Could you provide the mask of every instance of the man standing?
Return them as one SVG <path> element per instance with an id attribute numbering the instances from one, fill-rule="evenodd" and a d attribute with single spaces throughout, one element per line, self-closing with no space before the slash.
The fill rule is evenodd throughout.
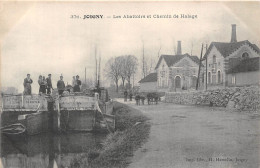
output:
<path id="1" fill-rule="evenodd" d="M 132 101 L 133 94 L 131 93 L 133 92 L 130 92 L 129 97 L 130 101 Z"/>
<path id="2" fill-rule="evenodd" d="M 74 88 L 74 92 L 80 92 L 81 80 L 80 82 L 79 77 L 77 74 L 76 79 L 76 80 Z"/>
<path id="3" fill-rule="evenodd" d="M 60 79 L 57 83 L 57 87 L 59 95 L 62 95 L 63 91 L 64 93 L 65 88 L 65 84 L 63 80 L 63 76 L 60 76 Z"/>
<path id="4" fill-rule="evenodd" d="M 73 93 L 74 91 L 75 93 L 74 88 L 76 84 L 76 79 L 74 75 L 73 77 L 72 83 L 72 87 Z"/>
<path id="5" fill-rule="evenodd" d="M 126 103 L 127 99 L 128 93 L 126 89 L 124 92 L 124 100 Z"/>
<path id="6" fill-rule="evenodd" d="M 47 82 L 47 94 L 51 94 L 51 88 L 53 90 L 51 78 L 51 74 L 49 74 L 47 80 L 46 78 Z"/>
<path id="7" fill-rule="evenodd" d="M 24 95 L 31 95 L 31 85 L 33 82 L 34 81 L 30 78 L 30 74 L 27 74 L 27 76 L 24 80 L 24 84 L 23 82 L 24 88 Z"/>

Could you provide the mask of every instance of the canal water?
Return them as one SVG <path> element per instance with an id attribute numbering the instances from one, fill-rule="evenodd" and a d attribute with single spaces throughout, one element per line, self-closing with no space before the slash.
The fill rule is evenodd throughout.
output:
<path id="1" fill-rule="evenodd" d="M 80 133 L 71 133 L 63 134 L 59 135 L 51 133 L 46 133 L 37 135 L 13 138 L 7 137 L 5 135 L 1 135 L 1 158 L 0 167 L 9 168 L 58 168 L 75 167 L 72 165 L 78 164 L 77 160 L 83 156 L 87 156 L 89 152 L 94 151 L 102 147 L 102 142 L 105 138 L 106 134 Z"/>

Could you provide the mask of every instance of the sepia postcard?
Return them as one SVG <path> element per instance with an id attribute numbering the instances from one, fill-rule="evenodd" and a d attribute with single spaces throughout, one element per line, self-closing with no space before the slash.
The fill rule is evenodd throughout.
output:
<path id="1" fill-rule="evenodd" d="M 0 167 L 7 168 L 112 168 L 116 167 L 147 168 L 260 168 L 260 163 L 260 88 L 260 1 L 79 1 L 0 1 L 0 103 L 1 124 L 0 133 Z"/>

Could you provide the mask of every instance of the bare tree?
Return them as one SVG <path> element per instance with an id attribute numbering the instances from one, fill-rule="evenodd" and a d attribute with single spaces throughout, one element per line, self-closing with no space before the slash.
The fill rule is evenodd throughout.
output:
<path id="1" fill-rule="evenodd" d="M 120 61 L 119 57 L 115 57 L 117 58 L 113 58 L 109 59 L 109 60 L 106 64 L 104 71 L 105 71 L 105 76 L 109 79 L 113 80 L 115 82 L 116 86 L 116 90 L 118 93 L 118 84 L 120 77 Z"/>
<path id="2" fill-rule="evenodd" d="M 192 57 L 193 54 L 194 44 L 196 44 L 196 42 L 194 38 L 192 38 L 190 43 L 191 47 L 190 45 L 191 49 L 191 53 L 190 54 Z"/>
<path id="3" fill-rule="evenodd" d="M 194 43 L 195 42 L 191 41 L 191 55 L 192 57 Z"/>
<path id="4" fill-rule="evenodd" d="M 146 72 L 147 66 L 146 68 L 147 64 L 145 60 L 144 51 L 144 40 L 142 40 L 142 52 L 143 50 L 142 59 L 142 70 L 143 78 L 147 75 Z"/>
<path id="5" fill-rule="evenodd" d="M 148 61 L 146 60 L 144 60 L 144 73 L 146 77 L 148 74 Z"/>
<path id="6" fill-rule="evenodd" d="M 120 56 L 118 57 L 120 64 L 120 75 L 122 82 L 123 88 L 125 85 L 125 81 L 127 76 L 127 72 L 125 66 L 126 68 L 127 62 L 126 56 Z"/>
<path id="7" fill-rule="evenodd" d="M 150 64 L 148 73 L 149 75 L 152 71 L 153 67 L 153 59 L 151 57 Z"/>
<path id="8" fill-rule="evenodd" d="M 91 87 L 95 85 L 95 81 L 94 81 L 90 78 L 86 78 L 84 83 L 82 83 L 82 88 L 81 89 L 83 90 Z"/>
<path id="9" fill-rule="evenodd" d="M 131 82 L 131 78 L 137 71 L 138 61 L 136 57 L 132 55 L 129 55 L 125 56 L 126 60 L 126 64 L 125 68 L 126 72 L 126 80 L 128 81 L 129 87 Z"/>
<path id="10" fill-rule="evenodd" d="M 161 40 L 162 39 L 159 39 L 160 43 L 158 53 L 158 59 L 160 56 L 160 52 L 162 47 Z"/>

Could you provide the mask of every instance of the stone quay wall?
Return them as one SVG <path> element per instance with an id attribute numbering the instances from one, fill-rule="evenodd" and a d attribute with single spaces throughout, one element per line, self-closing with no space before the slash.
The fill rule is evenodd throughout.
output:
<path id="1" fill-rule="evenodd" d="M 242 111 L 258 111 L 259 113 L 260 105 L 260 91 L 258 86 L 251 86 L 249 87 L 233 87 L 222 89 L 211 90 L 205 91 L 180 92 L 167 92 L 165 95 L 165 102 L 170 103 L 178 104 L 197 105 L 204 105 L 222 107 L 226 107 L 232 109 L 236 109 Z"/>

